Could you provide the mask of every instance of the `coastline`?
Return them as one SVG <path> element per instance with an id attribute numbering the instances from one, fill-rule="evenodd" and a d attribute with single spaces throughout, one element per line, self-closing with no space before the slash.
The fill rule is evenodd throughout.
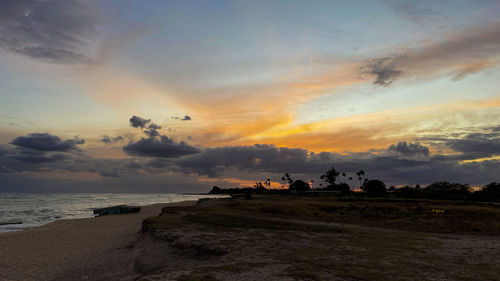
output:
<path id="1" fill-rule="evenodd" d="M 0 233 L 0 280 L 10 281 L 45 280 L 56 280 L 67 272 L 77 270 L 93 263 L 112 258 L 116 250 L 127 247 L 136 237 L 142 226 L 142 222 L 145 218 L 159 215 L 164 206 L 191 206 L 196 204 L 196 200 L 171 203 L 164 203 L 142 206 L 139 213 L 106 216 L 93 218 L 73 219 L 67 219 L 59 220 L 37 227 L 20 231 Z M 86 279 L 85 275 L 81 275 L 77 280 Z"/>
<path id="2" fill-rule="evenodd" d="M 363 280 L 381 281 L 390 280 L 496 280 L 499 274 L 500 242 L 499 207 L 479 205 L 462 205 L 455 203 L 428 200 L 419 204 L 397 200 L 345 200 L 329 197 L 309 197 L 262 195 L 250 199 L 238 198 L 223 200 L 188 201 L 144 206 L 140 213 L 106 216 L 89 219 L 61 220 L 41 227 L 20 232 L 0 234 L 0 280 L 103 281 L 202 280 L 206 281 L 267 280 L 287 281 L 294 280 L 336 280 L 340 281 Z M 448 211 L 437 215 L 431 211 L 436 208 Z M 382 207 L 385 215 L 373 219 Z"/>

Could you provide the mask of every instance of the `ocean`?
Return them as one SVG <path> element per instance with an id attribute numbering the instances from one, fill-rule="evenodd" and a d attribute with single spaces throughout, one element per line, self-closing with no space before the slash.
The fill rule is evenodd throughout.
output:
<path id="1" fill-rule="evenodd" d="M 158 203 L 169 203 L 211 197 L 222 197 L 215 195 L 171 194 L 101 194 L 81 193 L 77 194 L 73 193 L 0 193 L 0 232 L 16 231 L 43 225 L 59 219 L 67 219 L 86 218 L 93 217 L 93 209 L 123 204 L 143 206 Z"/>

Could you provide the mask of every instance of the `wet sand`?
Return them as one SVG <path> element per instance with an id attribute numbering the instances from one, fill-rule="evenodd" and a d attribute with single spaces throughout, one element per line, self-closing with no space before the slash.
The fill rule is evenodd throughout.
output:
<path id="1" fill-rule="evenodd" d="M 0 234 L 0 280 L 4 281 L 55 280 L 64 280 L 70 274 L 72 280 L 86 280 L 90 278 L 85 273 L 78 270 L 88 268 L 102 260 L 116 259 L 116 265 L 127 260 L 119 260 L 116 251 L 129 245 L 134 242 L 145 218 L 158 215 L 163 207 L 169 205 L 193 205 L 197 201 L 186 201 L 169 204 L 156 204 L 142 207 L 140 213 L 120 215 L 113 215 L 93 218 L 66 220 L 61 220 L 39 227 L 22 231 L 5 233 Z"/>

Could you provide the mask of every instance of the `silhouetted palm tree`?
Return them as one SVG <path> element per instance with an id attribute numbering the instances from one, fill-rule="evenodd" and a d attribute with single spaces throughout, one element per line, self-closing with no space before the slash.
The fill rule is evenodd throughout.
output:
<path id="1" fill-rule="evenodd" d="M 365 178 L 366 180 L 365 176 L 365 172 L 362 170 L 358 171 L 356 174 L 358 177 L 359 182 L 360 180 L 360 187 L 362 184 L 362 178 L 364 182 Z"/>
<path id="2" fill-rule="evenodd" d="M 285 173 L 285 175 L 281 178 L 281 182 L 282 180 L 285 184 L 285 186 L 288 182 L 288 185 L 292 184 L 294 181 L 291 177 L 289 173 Z"/>
<path id="3" fill-rule="evenodd" d="M 321 179 L 325 181 L 328 185 L 335 185 L 337 177 L 338 177 L 339 173 L 336 169 L 332 166 L 329 170 L 324 173 L 326 174 L 321 175 L 320 178 Z"/>

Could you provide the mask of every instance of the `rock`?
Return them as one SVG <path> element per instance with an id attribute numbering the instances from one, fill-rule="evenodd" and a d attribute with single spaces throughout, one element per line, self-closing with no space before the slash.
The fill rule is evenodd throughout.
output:
<path id="1" fill-rule="evenodd" d="M 104 208 L 98 208 L 93 210 L 93 213 L 99 216 L 114 214 L 119 214 L 136 213 L 140 211 L 141 207 L 136 206 L 118 205 L 117 206 L 113 206 Z"/>
<path id="2" fill-rule="evenodd" d="M 8 225 L 19 224 L 23 224 L 23 221 L 21 220 L 10 220 L 8 221 L 3 221 L 5 222 L 0 221 L 0 226 L 3 225 Z"/>

